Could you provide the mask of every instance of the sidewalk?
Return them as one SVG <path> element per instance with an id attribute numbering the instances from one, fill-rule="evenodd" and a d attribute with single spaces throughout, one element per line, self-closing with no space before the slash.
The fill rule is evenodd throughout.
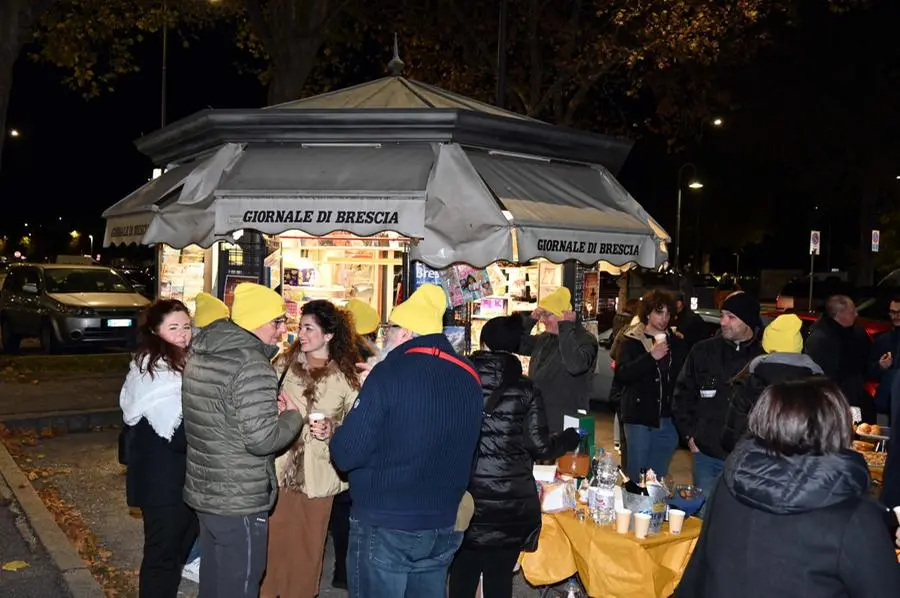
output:
<path id="1" fill-rule="evenodd" d="M 0 570 L 0 586 L 4 598 L 72 598 L 60 572 L 54 565 L 44 549 L 33 535 L 20 506 L 13 498 L 10 490 L 0 478 L 0 565 L 18 561 L 27 562 L 27 567 L 14 571 Z"/>
<path id="2" fill-rule="evenodd" d="M 23 447 L 25 456 L 19 458 L 21 465 L 52 470 L 58 468 L 60 472 L 48 477 L 40 477 L 32 482 L 37 490 L 56 489 L 61 499 L 78 510 L 84 522 L 96 537 L 99 549 L 110 554 L 107 559 L 108 566 L 118 571 L 118 580 L 126 586 L 135 587 L 141 558 L 143 535 L 141 521 L 131 515 L 125 503 L 124 494 L 125 477 L 116 457 L 118 429 L 107 429 L 102 431 L 67 435 L 46 439 L 40 439 L 37 446 Z M 343 598 L 348 595 L 345 591 L 331 588 L 330 583 L 334 560 L 330 539 L 327 544 L 320 594 L 320 598 Z M 690 458 L 686 451 L 679 451 L 673 460 L 671 472 L 679 483 L 690 481 L 691 470 Z M 597 435 L 598 444 L 612 449 L 612 417 L 598 413 Z M 520 574 L 515 577 L 514 598 L 536 598 L 542 594 L 527 584 Z M 180 595 L 186 597 L 197 596 L 198 586 L 183 580 Z M 122 592 L 121 596 L 137 595 L 133 590 Z M 21 462 L 31 458 L 31 462 Z"/>

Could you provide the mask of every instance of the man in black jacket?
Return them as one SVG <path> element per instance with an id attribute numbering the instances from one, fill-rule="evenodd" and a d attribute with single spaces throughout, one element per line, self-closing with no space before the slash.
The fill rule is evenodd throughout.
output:
<path id="1" fill-rule="evenodd" d="M 758 337 L 761 326 L 759 302 L 747 293 L 739 291 L 727 297 L 722 305 L 721 334 L 697 343 L 690 352 L 676 384 L 674 393 L 673 412 L 679 433 L 687 442 L 694 459 L 694 484 L 706 492 L 712 492 L 721 474 L 726 454 L 721 445 L 721 438 L 727 410 L 729 384 L 751 360 L 763 352 Z"/>
<path id="2" fill-rule="evenodd" d="M 868 373 L 869 378 L 877 380 L 879 385 L 875 398 L 875 407 L 878 412 L 890 414 L 891 406 L 891 390 L 893 381 L 900 367 L 900 296 L 891 298 L 888 314 L 892 323 L 892 329 L 878 335 L 874 340 L 869 360 Z"/>
<path id="3" fill-rule="evenodd" d="M 863 422 L 875 423 L 876 415 L 873 401 L 864 388 L 868 357 L 871 351 L 871 341 L 866 332 L 855 324 L 857 317 L 856 307 L 852 299 L 844 295 L 835 295 L 827 299 L 824 315 L 812 327 L 806 343 L 805 351 L 823 370 L 826 376 L 838 385 L 851 406 L 859 408 Z"/>
<path id="4" fill-rule="evenodd" d="M 683 340 L 667 332 L 674 301 L 671 295 L 658 290 L 649 292 L 643 297 L 639 314 L 640 322 L 627 330 L 624 334 L 615 368 L 612 394 L 620 398 L 620 415 L 625 425 L 627 459 L 626 466 L 629 477 L 636 480 L 641 469 L 653 469 L 658 476 L 665 476 L 672 456 L 678 445 L 678 433 L 672 421 L 672 394 L 675 382 L 684 362 L 687 351 Z"/>
<path id="5" fill-rule="evenodd" d="M 675 312 L 672 317 L 671 321 L 671 325 L 676 335 L 684 340 L 688 349 L 692 348 L 695 344 L 704 338 L 704 326 L 703 319 L 689 308 L 685 303 L 685 297 L 684 293 L 680 292 L 675 296 Z"/>
<path id="6" fill-rule="evenodd" d="M 748 365 L 734 380 L 730 393 L 725 425 L 722 436 L 722 449 L 730 454 L 747 429 L 749 415 L 764 389 L 772 384 L 793 380 L 799 380 L 823 374 L 822 369 L 807 355 L 803 355 L 802 321 L 794 314 L 784 314 L 779 316 L 766 327 L 762 336 L 762 346 L 766 354 L 754 358 Z"/>

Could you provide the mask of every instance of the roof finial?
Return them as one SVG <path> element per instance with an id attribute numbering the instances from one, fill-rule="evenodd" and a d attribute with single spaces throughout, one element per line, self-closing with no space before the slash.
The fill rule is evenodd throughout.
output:
<path id="1" fill-rule="evenodd" d="M 391 76 L 397 77 L 401 76 L 404 68 L 404 63 L 400 58 L 399 54 L 398 37 L 397 33 L 394 33 L 394 37 L 393 56 L 391 60 L 388 64 L 388 70 Z"/>

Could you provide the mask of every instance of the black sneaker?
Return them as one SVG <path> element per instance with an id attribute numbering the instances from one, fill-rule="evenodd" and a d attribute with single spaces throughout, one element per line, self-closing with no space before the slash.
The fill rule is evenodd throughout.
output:
<path id="1" fill-rule="evenodd" d="M 331 585 L 333 588 L 347 590 L 348 588 L 347 580 L 345 576 L 339 576 L 335 575 L 332 580 Z"/>

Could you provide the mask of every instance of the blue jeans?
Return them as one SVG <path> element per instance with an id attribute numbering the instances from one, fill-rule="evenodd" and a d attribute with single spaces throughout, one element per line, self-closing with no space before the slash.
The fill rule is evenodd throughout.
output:
<path id="1" fill-rule="evenodd" d="M 363 524 L 351 517 L 347 566 L 349 592 L 350 598 L 425 598 L 445 596 L 448 568 L 461 543 L 463 534 L 451 528 L 413 531 L 398 530 Z"/>
<path id="2" fill-rule="evenodd" d="M 722 473 L 725 461 L 717 458 L 708 456 L 701 452 L 693 453 L 693 473 L 694 485 L 702 490 L 707 502 L 703 507 L 698 515 L 701 519 L 705 515 L 706 509 L 706 505 L 713 495 Z"/>
<path id="3" fill-rule="evenodd" d="M 630 478 L 637 483 L 641 469 L 652 469 L 660 478 L 667 475 L 670 461 L 678 445 L 679 437 L 671 418 L 661 418 L 659 429 L 637 424 L 625 424 L 626 447 L 627 457 L 627 472 Z"/>

